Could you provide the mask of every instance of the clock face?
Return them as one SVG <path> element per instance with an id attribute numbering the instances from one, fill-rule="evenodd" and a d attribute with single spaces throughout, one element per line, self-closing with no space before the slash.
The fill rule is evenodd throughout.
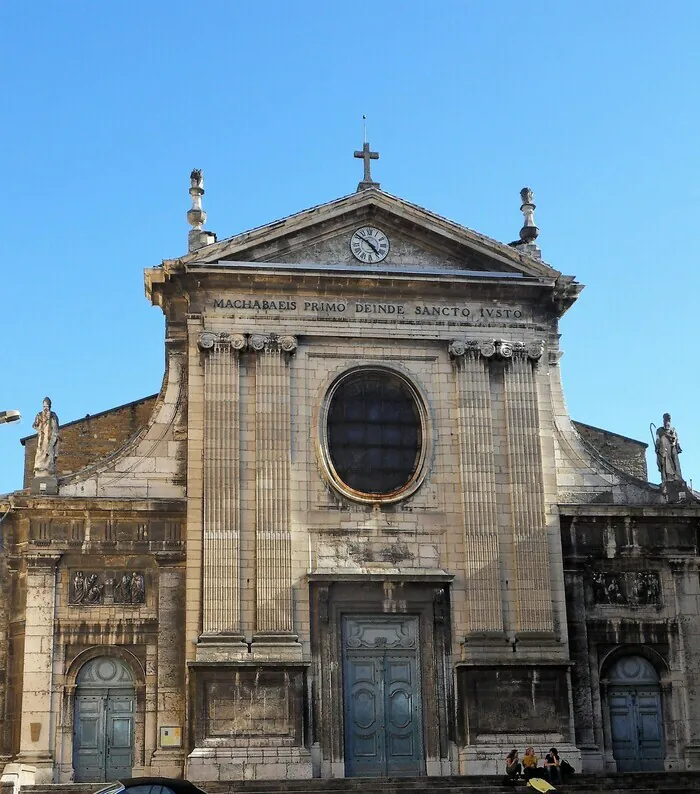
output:
<path id="1" fill-rule="evenodd" d="M 380 230 L 374 227 L 366 226 L 355 231 L 351 238 L 350 245 L 353 255 L 362 262 L 369 263 L 376 263 L 381 261 L 388 255 L 390 246 L 388 237 Z"/>

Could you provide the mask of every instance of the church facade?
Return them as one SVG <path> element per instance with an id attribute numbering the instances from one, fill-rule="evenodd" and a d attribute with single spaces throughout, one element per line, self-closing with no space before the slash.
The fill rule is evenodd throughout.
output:
<path id="1" fill-rule="evenodd" d="M 643 443 L 570 421 L 560 379 L 559 319 L 577 298 L 582 286 L 541 260 L 531 192 L 521 193 L 525 222 L 519 242 L 505 245 L 384 192 L 370 177 L 367 146 L 365 177 L 354 194 L 221 241 L 203 229 L 201 173 L 192 172 L 189 253 L 145 271 L 146 295 L 165 315 L 166 373 L 159 395 L 63 426 L 55 465 L 33 471 L 42 436 L 27 438 L 27 488 L 0 498 L 3 534 L 0 627 L 0 763 L 33 767 L 37 782 L 99 781 L 140 774 L 184 776 L 196 781 L 279 778 L 500 773 L 507 750 L 532 744 L 541 756 L 552 744 L 580 770 L 700 769 L 700 583 L 698 569 L 700 509 L 679 473 L 658 487 L 647 483 Z M 669 425 L 659 435 L 677 464 L 677 440 Z"/>

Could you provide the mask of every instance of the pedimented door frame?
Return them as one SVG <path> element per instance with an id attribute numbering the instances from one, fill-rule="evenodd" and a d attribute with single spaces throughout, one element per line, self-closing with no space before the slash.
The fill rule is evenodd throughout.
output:
<path id="1" fill-rule="evenodd" d="M 422 682 L 422 728 L 425 775 L 441 775 L 449 758 L 449 742 L 454 740 L 453 697 L 450 652 L 450 618 L 449 585 L 453 576 L 438 572 L 418 581 L 407 575 L 351 574 L 344 577 L 337 574 L 309 574 L 312 623 L 312 741 L 321 747 L 321 777 L 346 777 L 345 758 L 342 625 L 344 616 L 395 614 L 415 615 L 418 620 L 421 646 L 420 661 L 420 678 Z"/>

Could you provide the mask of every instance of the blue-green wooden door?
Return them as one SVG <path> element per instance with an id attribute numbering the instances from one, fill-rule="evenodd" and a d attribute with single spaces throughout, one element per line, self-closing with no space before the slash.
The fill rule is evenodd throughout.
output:
<path id="1" fill-rule="evenodd" d="M 418 620 L 414 617 L 361 616 L 345 618 L 343 628 L 344 656 L 344 714 L 346 775 L 351 776 L 416 776 L 424 773 L 424 757 L 422 739 Z"/>
<path id="2" fill-rule="evenodd" d="M 664 745 L 660 689 L 657 674 L 649 661 L 639 656 L 630 656 L 620 659 L 610 672 L 609 679 L 608 700 L 613 750 L 618 772 L 649 771 L 664 771 Z"/>
<path id="3" fill-rule="evenodd" d="M 99 659 L 88 663 L 79 673 L 75 707 L 73 745 L 74 782 L 103 782 L 131 776 L 133 761 L 134 735 L 135 697 L 131 676 L 125 665 L 117 660 Z M 115 685 L 106 688 L 106 683 Z"/>

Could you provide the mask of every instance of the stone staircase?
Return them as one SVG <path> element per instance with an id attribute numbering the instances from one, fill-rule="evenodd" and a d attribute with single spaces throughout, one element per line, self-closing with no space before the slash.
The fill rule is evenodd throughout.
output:
<path id="1" fill-rule="evenodd" d="M 307 780 L 210 781 L 196 784 L 209 794 L 309 794 L 356 794 L 359 790 L 364 794 L 412 794 L 425 791 L 431 794 L 507 794 L 534 794 L 534 790 L 522 784 L 506 784 L 504 776 L 470 776 L 466 777 L 374 778 L 317 779 Z M 568 794 L 700 794 L 700 772 L 656 772 L 652 773 L 630 773 L 606 775 L 576 775 L 556 790 Z M 105 784 L 64 784 L 27 786 L 22 788 L 22 794 L 92 794 Z"/>

